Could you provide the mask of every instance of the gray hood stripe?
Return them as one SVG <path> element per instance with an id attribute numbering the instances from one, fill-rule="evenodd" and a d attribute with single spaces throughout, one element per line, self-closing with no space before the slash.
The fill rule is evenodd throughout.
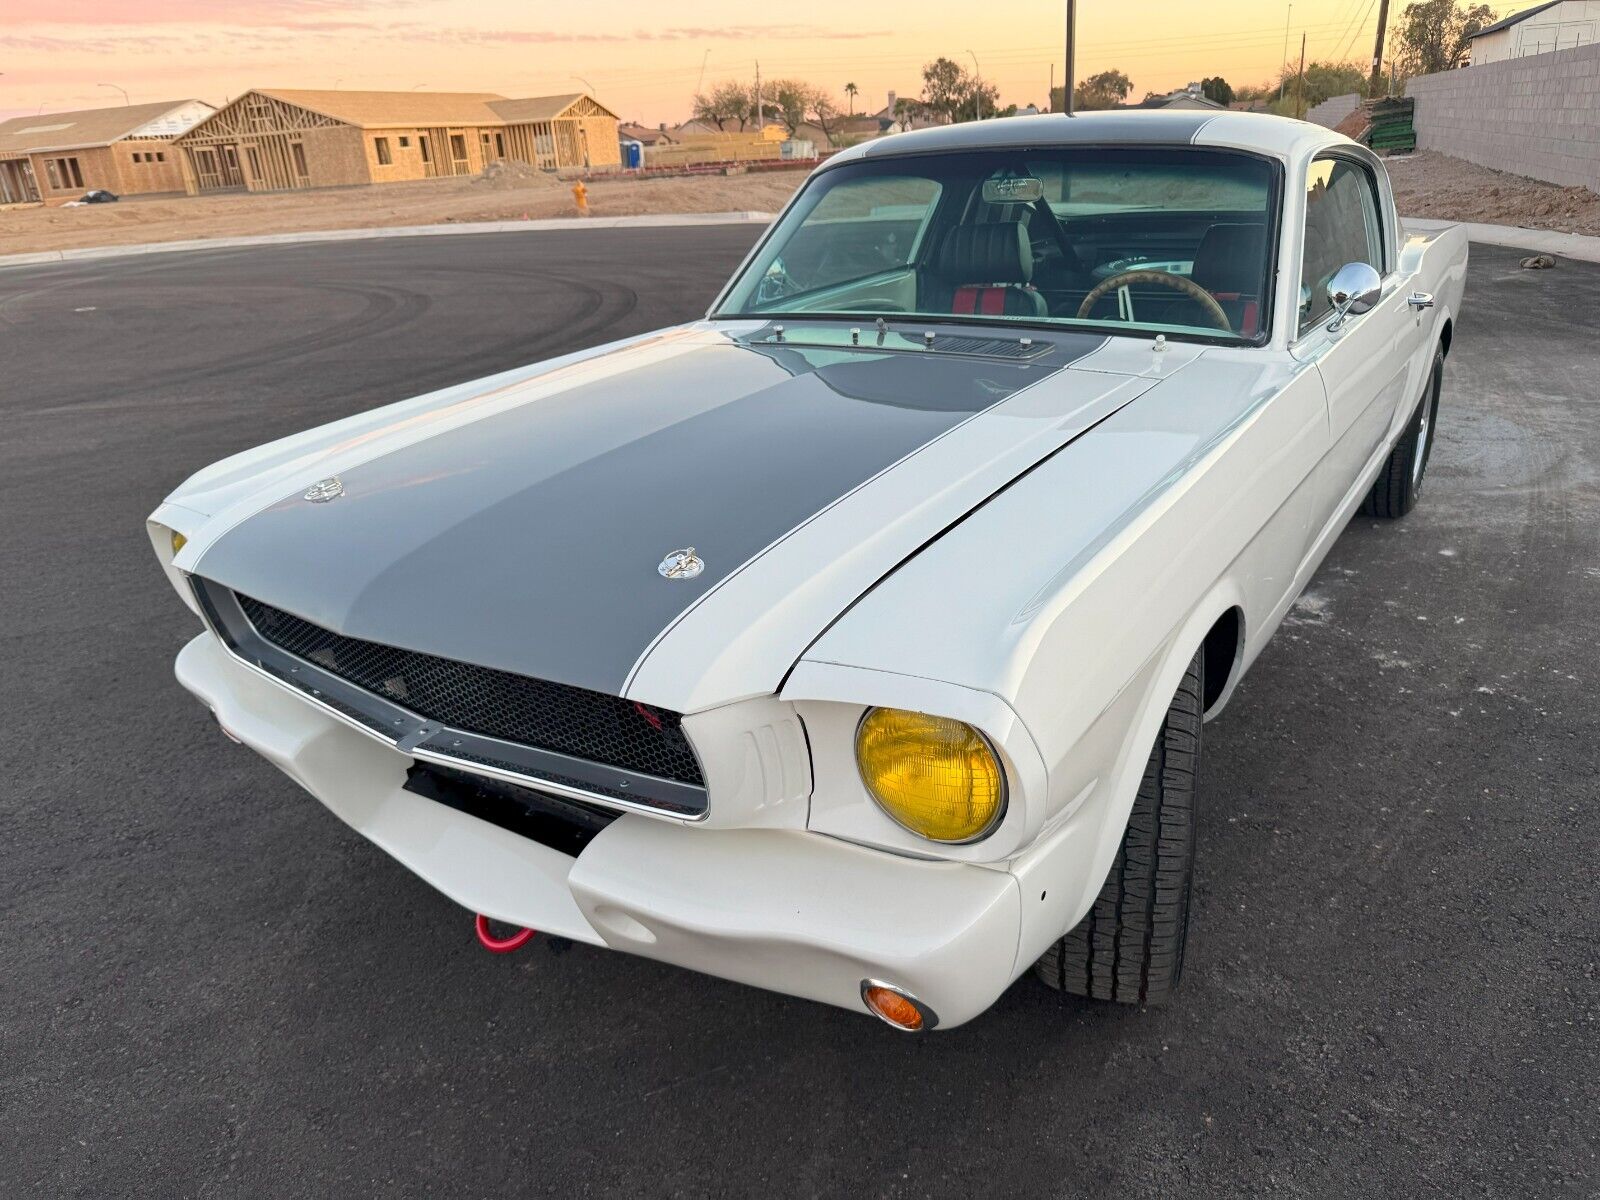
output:
<path id="1" fill-rule="evenodd" d="M 718 343 L 639 368 L 623 369 L 451 430 L 342 472 L 343 495 L 322 504 L 289 497 L 237 525 L 204 552 L 197 573 L 348 636 L 618 695 L 656 639 L 716 587 L 824 510 L 966 421 L 1105 343 L 1101 336 L 1052 337 L 1053 352 L 1027 363 L 948 355 Z M 665 579 L 656 570 L 664 554 L 691 546 L 706 565 L 696 578 Z"/>

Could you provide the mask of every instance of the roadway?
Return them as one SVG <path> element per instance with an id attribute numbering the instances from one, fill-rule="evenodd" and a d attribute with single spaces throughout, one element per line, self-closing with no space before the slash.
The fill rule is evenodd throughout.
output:
<path id="1" fill-rule="evenodd" d="M 170 660 L 195 626 L 155 568 L 141 520 L 176 482 L 222 455 L 388 400 L 697 315 L 758 231 L 743 227 L 420 238 L 196 253 L 0 270 L 0 649 L 7 705 L 0 759 L 0 1185 L 7 1194 L 868 1194 L 1581 1194 L 1595 1190 L 1600 1078 L 1596 968 L 1600 634 L 1600 265 L 1520 272 L 1514 251 L 1476 246 L 1425 499 L 1398 525 L 1354 522 L 1222 718 L 1208 727 L 1190 971 L 1176 1004 L 1145 1012 L 1061 999 L 1026 976 L 981 1020 L 931 1039 L 902 1038 L 869 1019 L 582 946 L 541 943 L 508 958 L 480 951 L 467 915 L 354 834 L 262 760 L 229 742 L 171 677 Z"/>

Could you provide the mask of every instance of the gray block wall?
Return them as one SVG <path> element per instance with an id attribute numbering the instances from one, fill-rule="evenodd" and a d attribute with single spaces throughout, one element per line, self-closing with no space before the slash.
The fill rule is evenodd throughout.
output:
<path id="1" fill-rule="evenodd" d="M 1330 129 L 1336 126 L 1360 106 L 1361 98 L 1357 92 L 1330 98 L 1308 109 L 1305 118 L 1309 122 Z"/>
<path id="2" fill-rule="evenodd" d="M 1405 92 L 1416 99 L 1415 124 L 1418 148 L 1435 150 L 1492 168 L 1563 185 L 1581 185 L 1600 192 L 1600 43 L 1411 78 Z"/>

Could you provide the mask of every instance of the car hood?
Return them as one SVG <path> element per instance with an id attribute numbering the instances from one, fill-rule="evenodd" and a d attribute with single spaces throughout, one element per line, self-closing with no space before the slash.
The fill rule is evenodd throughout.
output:
<path id="1" fill-rule="evenodd" d="M 178 566 L 339 633 L 688 711 L 774 691 L 808 644 L 882 576 L 1013 478 L 1151 386 L 1150 354 L 1117 353 L 1107 339 L 1083 335 L 1043 336 L 1028 350 L 1016 339 L 947 338 L 948 351 L 909 342 L 881 346 L 754 328 L 701 328 L 590 357 L 574 367 L 512 385 L 453 391 L 448 402 L 403 412 L 269 471 L 212 522 Z M 668 554 L 692 549 L 700 573 L 669 579 L 658 568 Z"/>

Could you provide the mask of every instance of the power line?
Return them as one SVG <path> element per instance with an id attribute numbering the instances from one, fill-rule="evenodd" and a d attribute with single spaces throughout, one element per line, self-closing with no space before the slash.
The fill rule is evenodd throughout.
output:
<path id="1" fill-rule="evenodd" d="M 1360 18 L 1337 56 L 1336 61 L 1344 61 L 1346 57 L 1353 48 L 1354 42 L 1364 25 L 1375 0 L 1367 0 L 1367 4 L 1363 10 Z"/>

